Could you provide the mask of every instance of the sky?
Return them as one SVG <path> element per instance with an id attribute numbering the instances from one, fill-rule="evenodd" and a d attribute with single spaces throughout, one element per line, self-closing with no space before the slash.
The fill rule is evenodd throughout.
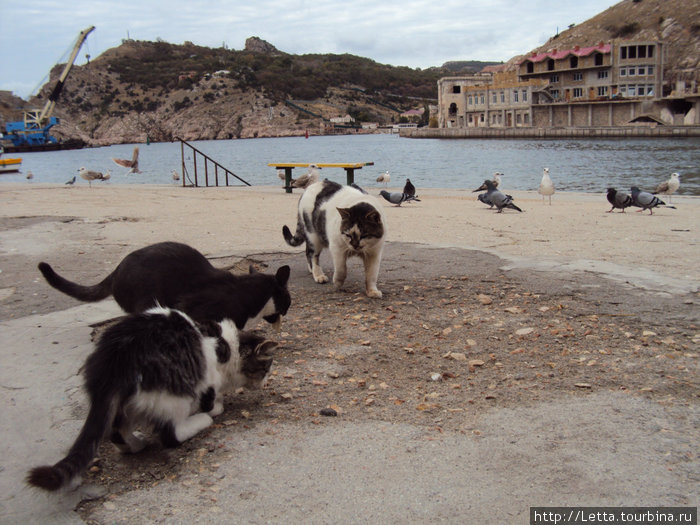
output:
<path id="1" fill-rule="evenodd" d="M 0 90 L 8 90 L 26 99 L 46 82 L 52 65 L 65 61 L 80 31 L 95 25 L 75 63 L 86 64 L 86 53 L 94 58 L 128 38 L 147 41 L 161 40 L 176 44 L 188 41 L 201 46 L 242 50 L 248 37 L 257 36 L 284 52 L 292 54 L 322 53 L 351 54 L 369 58 L 379 63 L 423 69 L 456 60 L 506 61 L 543 44 L 553 35 L 590 18 L 618 2 L 613 0 L 245 0 L 121 0 L 117 2 L 100 0 L 0 0 L 0 47 L 2 54 L 0 73 Z"/>

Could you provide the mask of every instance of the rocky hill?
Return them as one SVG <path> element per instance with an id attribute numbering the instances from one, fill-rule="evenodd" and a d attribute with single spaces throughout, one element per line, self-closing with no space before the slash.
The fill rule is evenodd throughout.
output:
<path id="1" fill-rule="evenodd" d="M 440 67 L 421 70 L 379 64 L 369 59 L 350 55 L 291 55 L 256 37 L 250 37 L 243 50 L 213 49 L 187 43 L 183 45 L 128 40 L 104 53 L 87 65 L 73 67 L 56 111 L 62 122 L 52 133 L 62 139 L 79 139 L 91 145 L 173 140 L 178 137 L 188 140 L 282 136 L 318 133 L 324 120 L 349 114 L 361 122 L 376 122 L 382 125 L 398 122 L 402 111 L 428 105 L 437 99 L 436 81 L 441 77 L 479 69 L 493 63 L 469 61 L 449 62 Z M 592 18 L 551 37 L 546 44 L 529 52 L 588 45 L 613 39 L 663 40 L 665 44 L 665 80 L 667 87 L 679 80 L 697 84 L 700 73 L 700 2 L 684 0 L 624 0 Z M 51 80 L 35 99 L 26 104 L 7 93 L 0 93 L 0 122 L 20 119 L 23 107 L 41 107 L 62 68 L 56 65 Z M 513 67 L 523 56 L 511 58 L 508 64 Z"/>

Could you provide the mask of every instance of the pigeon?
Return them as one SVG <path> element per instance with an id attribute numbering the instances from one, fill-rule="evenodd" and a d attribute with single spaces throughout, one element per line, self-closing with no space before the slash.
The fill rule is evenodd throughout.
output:
<path id="1" fill-rule="evenodd" d="M 496 189 L 495 183 L 491 180 L 487 179 L 476 191 L 486 190 L 486 196 L 483 198 L 487 198 L 490 203 L 497 207 L 498 213 L 502 213 L 504 208 L 510 208 L 522 213 L 522 210 L 514 204 L 512 196 L 507 195 Z"/>
<path id="2" fill-rule="evenodd" d="M 76 180 L 76 176 L 73 176 L 72 179 L 69 180 L 65 182 L 65 185 L 74 185 L 74 184 Z"/>
<path id="3" fill-rule="evenodd" d="M 142 173 L 138 168 L 139 146 L 135 146 L 133 152 L 131 160 L 125 159 L 121 159 L 111 158 L 117 165 L 128 168 L 130 170 L 126 173 Z"/>
<path id="4" fill-rule="evenodd" d="M 481 202 L 487 205 L 491 208 L 493 208 L 493 203 L 491 202 L 489 197 L 487 193 L 480 193 L 477 198 Z"/>
<path id="5" fill-rule="evenodd" d="M 88 181 L 91 188 L 91 182 L 94 180 L 106 180 L 111 177 L 108 171 L 106 177 L 103 173 L 94 171 L 88 170 L 84 167 L 81 167 L 78 171 L 81 178 Z"/>
<path id="6" fill-rule="evenodd" d="M 624 214 L 625 208 L 632 206 L 632 197 L 628 194 L 620 192 L 613 188 L 607 188 L 607 200 L 612 206 L 608 213 L 612 213 L 615 208 L 620 208 Z"/>
<path id="7" fill-rule="evenodd" d="M 381 190 L 380 194 L 385 200 L 400 207 L 403 202 L 412 201 L 412 200 L 421 201 L 414 194 L 413 196 L 402 192 L 389 192 L 385 190 Z"/>
<path id="8" fill-rule="evenodd" d="M 414 186 L 411 182 L 410 179 L 407 178 L 403 189 L 403 193 L 409 196 L 414 198 L 410 200 L 414 200 L 421 201 L 417 198 L 416 194 L 416 190 Z"/>
<path id="9" fill-rule="evenodd" d="M 385 187 L 391 180 L 390 172 L 386 171 L 380 175 L 376 180 L 376 182 L 380 183 L 384 183 Z"/>
<path id="10" fill-rule="evenodd" d="M 653 214 L 652 208 L 659 206 L 665 206 L 676 209 L 675 207 L 666 205 L 666 203 L 657 197 L 647 192 L 641 191 L 638 187 L 634 186 L 631 189 L 632 205 L 641 208 L 638 212 L 642 212 L 648 208 L 650 212 L 650 215 Z"/>
<path id="11" fill-rule="evenodd" d="M 544 202 L 544 197 L 547 196 L 549 197 L 549 203 L 551 206 L 551 196 L 555 193 L 555 189 L 553 184 L 549 175 L 549 169 L 545 167 L 543 170 L 543 174 L 538 191 L 543 197 L 543 204 Z"/>
<path id="12" fill-rule="evenodd" d="M 674 172 L 667 181 L 665 181 L 659 184 L 653 194 L 664 194 L 669 196 L 669 202 L 672 202 L 671 197 L 672 194 L 677 191 L 680 186 L 679 173 Z"/>
<path id="13" fill-rule="evenodd" d="M 307 173 L 303 175 L 298 178 L 291 181 L 291 187 L 296 188 L 305 188 L 314 183 L 320 181 L 320 175 L 319 170 L 322 169 L 315 164 L 310 164 Z"/>

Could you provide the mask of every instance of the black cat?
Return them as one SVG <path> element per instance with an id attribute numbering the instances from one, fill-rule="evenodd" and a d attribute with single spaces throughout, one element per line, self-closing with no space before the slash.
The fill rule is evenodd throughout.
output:
<path id="1" fill-rule="evenodd" d="M 236 276 L 227 271 L 215 268 L 200 252 L 185 244 L 173 242 L 162 242 L 139 249 L 127 255 L 111 274 L 98 284 L 86 286 L 71 282 L 60 276 L 45 262 L 39 263 L 38 268 L 51 286 L 68 295 L 82 301 L 91 302 L 99 301 L 112 295 L 121 308 L 128 313 L 138 313 L 157 305 L 174 308 L 182 311 L 197 321 L 219 321 L 223 319 L 232 319 L 240 331 L 248 322 L 250 327 L 261 318 L 278 326 L 282 316 L 287 313 L 291 300 L 287 287 L 290 271 L 289 265 L 280 267 L 274 276 L 252 271 L 249 275 Z"/>

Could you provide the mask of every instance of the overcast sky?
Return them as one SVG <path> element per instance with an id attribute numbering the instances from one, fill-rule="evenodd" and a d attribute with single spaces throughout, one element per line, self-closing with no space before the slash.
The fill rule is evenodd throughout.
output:
<path id="1" fill-rule="evenodd" d="M 254 0 L 239 1 L 213 0 L 72 0 L 0 0 L 0 88 L 26 98 L 41 85 L 53 65 L 65 59 L 80 31 L 92 25 L 97 26 L 81 50 L 75 64 L 84 64 L 86 52 L 95 58 L 107 49 L 118 46 L 124 38 L 152 41 L 159 39 L 177 44 L 189 41 L 206 47 L 220 47 L 224 43 L 231 49 L 241 50 L 247 37 L 258 36 L 285 52 L 293 54 L 318 53 L 348 53 L 372 59 L 380 63 L 415 68 L 438 66 L 449 60 L 505 61 L 544 43 L 548 38 L 572 24 L 579 24 L 615 4 L 615 0 Z"/>

